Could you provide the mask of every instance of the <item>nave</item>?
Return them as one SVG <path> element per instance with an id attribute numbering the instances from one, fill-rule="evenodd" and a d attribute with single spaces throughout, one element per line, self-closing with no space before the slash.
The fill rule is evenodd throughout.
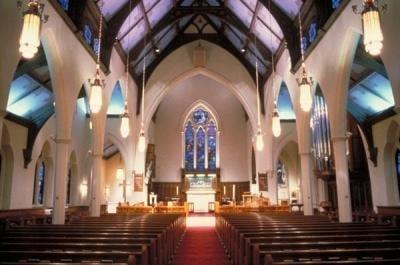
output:
<path id="1" fill-rule="evenodd" d="M 382 224 L 361 222 L 347 223 L 332 222 L 325 216 L 305 216 L 297 214 L 267 213 L 217 214 L 194 214 L 187 217 L 181 214 L 165 214 L 105 215 L 99 218 L 76 216 L 66 225 L 29 224 L 8 223 L 2 227 L 0 249 L 0 264 L 103 264 L 156 265 L 170 264 L 175 265 L 196 264 L 221 265 L 241 264 L 256 265 L 289 264 L 400 264 L 400 228 L 389 223 Z"/>

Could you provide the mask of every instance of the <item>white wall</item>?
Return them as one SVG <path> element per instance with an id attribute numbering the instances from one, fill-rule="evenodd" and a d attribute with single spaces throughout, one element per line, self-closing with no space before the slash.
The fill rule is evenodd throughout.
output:
<path id="1" fill-rule="evenodd" d="M 182 139 L 181 133 L 183 129 L 184 114 L 191 105 L 199 100 L 205 101 L 214 108 L 219 119 L 220 141 L 220 157 L 221 181 L 249 181 L 249 175 L 248 151 L 247 143 L 248 137 L 244 110 L 239 102 L 236 98 L 229 90 L 210 78 L 200 75 L 198 75 L 184 81 L 171 88 L 161 103 L 156 114 L 155 131 L 156 171 L 156 177 L 155 181 L 164 182 L 175 182 L 180 181 L 180 171 L 182 163 Z"/>

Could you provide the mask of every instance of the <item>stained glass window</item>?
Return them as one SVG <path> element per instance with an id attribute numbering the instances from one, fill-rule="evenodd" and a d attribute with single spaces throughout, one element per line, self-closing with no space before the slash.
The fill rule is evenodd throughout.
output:
<path id="1" fill-rule="evenodd" d="M 207 136 L 208 157 L 208 168 L 214 170 L 212 169 L 216 169 L 216 140 L 217 132 L 215 124 L 211 121 L 208 127 Z"/>
<path id="2" fill-rule="evenodd" d="M 217 167 L 216 159 L 217 153 L 217 130 L 216 122 L 211 114 L 204 107 L 198 107 L 193 110 L 185 122 L 184 143 L 185 144 L 184 161 L 185 169 L 190 170 L 203 171 L 207 169 L 215 170 Z"/>
<path id="3" fill-rule="evenodd" d="M 339 7 L 341 0 L 332 0 L 332 7 L 333 9 L 337 9 Z"/>
<path id="4" fill-rule="evenodd" d="M 44 202 L 44 193 L 45 169 L 45 165 L 43 161 L 40 161 L 37 165 L 35 179 L 34 186 L 35 184 L 34 191 L 33 204 L 42 205 Z"/>
<path id="5" fill-rule="evenodd" d="M 311 43 L 314 42 L 317 36 L 317 24 L 318 23 L 314 22 L 310 24 L 308 31 L 309 42 Z"/>
<path id="6" fill-rule="evenodd" d="M 87 25 L 84 25 L 83 35 L 86 42 L 86 44 L 87 42 L 90 46 L 92 42 L 92 36 L 93 34 L 91 29 L 89 25 L 85 24 Z"/>
<path id="7" fill-rule="evenodd" d="M 67 198 L 66 203 L 69 204 L 70 204 L 71 200 L 71 184 L 72 174 L 71 169 L 70 167 L 68 171 L 67 182 Z"/>
<path id="8" fill-rule="evenodd" d="M 196 150 L 197 148 L 196 157 L 196 163 L 197 167 L 195 167 L 199 170 L 204 170 L 205 168 L 205 133 L 202 127 L 200 127 L 197 132 L 196 135 Z"/>
<path id="9" fill-rule="evenodd" d="M 69 0 L 58 0 L 59 3 L 62 8 L 66 11 L 68 11 L 69 7 Z"/>
<path id="10" fill-rule="evenodd" d="M 185 168 L 188 169 L 193 169 L 194 167 L 194 132 L 193 127 L 190 121 L 189 121 L 186 127 L 185 132 Z"/>

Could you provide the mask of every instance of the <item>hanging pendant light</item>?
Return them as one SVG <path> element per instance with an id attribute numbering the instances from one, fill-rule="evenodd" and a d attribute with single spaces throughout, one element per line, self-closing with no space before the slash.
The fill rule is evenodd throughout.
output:
<path id="1" fill-rule="evenodd" d="M 127 53 L 126 62 L 126 82 L 125 97 L 124 112 L 122 116 L 121 115 L 120 133 L 123 138 L 127 138 L 130 133 L 130 122 L 128 110 L 128 100 L 129 80 L 129 52 Z M 131 1 L 130 0 L 129 7 L 130 14 L 132 10 L 131 4 Z M 131 16 L 129 16 L 129 22 L 128 20 L 129 26 L 131 23 Z M 130 36 L 128 36 L 128 44 L 130 41 Z"/>
<path id="2" fill-rule="evenodd" d="M 19 43 L 20 45 L 19 50 L 24 58 L 28 59 L 33 58 L 38 51 L 40 44 L 40 31 L 42 19 L 46 23 L 48 16 L 45 16 L 42 18 L 43 14 L 44 4 L 39 3 L 37 0 L 30 0 L 28 3 L 28 8 L 23 14 L 23 26 L 21 34 Z M 18 3 L 19 7 L 22 3 L 20 0 Z"/>
<path id="3" fill-rule="evenodd" d="M 274 106 L 272 121 L 272 130 L 273 134 L 275 137 L 279 137 L 281 133 L 281 127 L 279 114 L 276 102 L 275 101 Z"/>
<path id="4" fill-rule="evenodd" d="M 300 90 L 300 103 L 301 109 L 305 112 L 309 112 L 311 109 L 313 101 L 312 94 L 312 82 L 313 84 L 312 78 L 308 76 L 307 72 L 306 72 L 304 63 L 303 62 L 302 69 L 302 78 L 297 80 L 299 81 L 298 82 Z"/>
<path id="5" fill-rule="evenodd" d="M 125 110 L 121 118 L 120 132 L 122 137 L 125 138 L 129 136 L 130 132 L 129 116 L 126 104 L 125 106 Z"/>
<path id="6" fill-rule="evenodd" d="M 97 52 L 96 71 L 94 79 L 90 80 L 89 79 L 90 85 L 90 90 L 89 103 L 90 111 L 95 114 L 99 112 L 101 110 L 102 106 L 102 93 L 103 81 L 100 77 L 100 58 L 101 50 L 102 28 L 102 20 L 101 9 L 100 7 L 99 24 L 99 36 L 98 34 L 99 43 Z"/>
<path id="7" fill-rule="evenodd" d="M 383 47 L 383 37 L 380 20 L 379 0 L 363 0 L 363 8 L 361 12 L 363 30 L 364 44 L 366 52 L 373 56 L 376 56 L 380 54 Z M 358 13 L 357 6 L 353 6 L 354 13 Z M 386 10 L 386 5 L 382 5 L 382 10 Z"/>
<path id="8" fill-rule="evenodd" d="M 264 149 L 264 145 L 263 134 L 261 128 L 259 127 L 257 131 L 256 138 L 256 147 L 257 151 L 262 151 Z"/>
<path id="9" fill-rule="evenodd" d="M 90 87 L 91 88 L 90 93 L 89 102 L 90 110 L 91 112 L 96 114 L 97 113 L 101 110 L 102 104 L 102 81 L 100 78 L 99 65 L 97 65 L 96 70 L 96 74 L 94 79 Z"/>
<path id="10" fill-rule="evenodd" d="M 302 32 L 301 11 L 300 11 L 298 17 L 299 15 L 299 20 L 300 42 L 301 51 L 302 73 L 302 77 L 297 79 L 300 91 L 300 105 L 301 109 L 305 112 L 309 112 L 311 110 L 313 99 L 312 92 L 312 88 L 313 82 L 312 78 L 308 76 L 305 65 L 304 52 L 302 41 L 303 37 Z"/>

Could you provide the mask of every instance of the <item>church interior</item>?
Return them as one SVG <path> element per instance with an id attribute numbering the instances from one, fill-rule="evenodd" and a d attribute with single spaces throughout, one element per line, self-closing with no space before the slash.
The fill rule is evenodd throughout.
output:
<path id="1" fill-rule="evenodd" d="M 399 28 L 400 0 L 11 0 L 0 1 L 1 40 L 0 49 L 0 264 L 64 264 L 195 265 L 348 264 L 400 264 L 400 41 Z"/>

